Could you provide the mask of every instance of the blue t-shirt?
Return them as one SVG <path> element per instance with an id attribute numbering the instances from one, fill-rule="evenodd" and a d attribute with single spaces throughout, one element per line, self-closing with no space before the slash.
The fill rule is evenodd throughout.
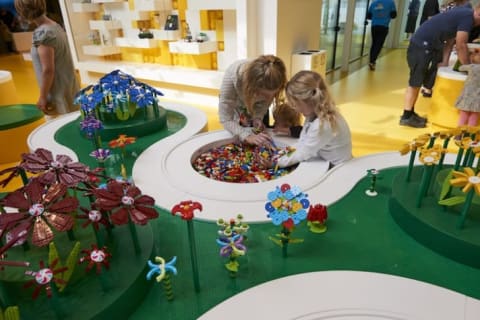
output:
<path id="1" fill-rule="evenodd" d="M 473 9 L 468 7 L 463 6 L 461 7 L 457 7 L 443 13 L 437 14 L 426 21 L 422 24 L 411 38 L 410 42 L 423 47 L 436 50 L 442 50 L 445 41 L 455 38 L 458 31 L 464 31 L 469 33 L 474 26 Z"/>
<path id="2" fill-rule="evenodd" d="M 395 4 L 393 0 L 376 0 L 371 3 L 369 8 L 368 13 L 371 18 L 372 26 L 383 26 L 388 27 L 391 19 L 391 13 L 396 11 Z"/>

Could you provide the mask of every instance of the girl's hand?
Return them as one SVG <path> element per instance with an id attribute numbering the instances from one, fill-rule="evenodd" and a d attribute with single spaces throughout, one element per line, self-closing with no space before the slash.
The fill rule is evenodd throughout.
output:
<path id="1" fill-rule="evenodd" d="M 256 155 L 256 161 L 258 164 L 260 168 L 265 169 L 269 169 L 274 167 L 274 163 L 271 159 L 265 158 L 257 154 Z"/>
<path id="2" fill-rule="evenodd" d="M 272 145 L 272 140 L 270 136 L 266 133 L 264 132 L 260 132 L 262 133 L 248 135 L 245 141 L 246 143 L 259 146 L 271 147 Z"/>

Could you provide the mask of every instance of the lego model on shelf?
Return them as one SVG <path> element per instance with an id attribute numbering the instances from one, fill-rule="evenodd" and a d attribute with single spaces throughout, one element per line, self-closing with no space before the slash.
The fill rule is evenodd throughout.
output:
<path id="1" fill-rule="evenodd" d="M 112 139 L 120 134 L 137 136 L 144 136 L 163 129 L 166 124 L 166 111 L 163 107 L 159 105 L 158 97 L 163 95 L 161 92 L 150 86 L 137 80 L 131 76 L 119 70 L 115 70 L 104 76 L 96 84 L 90 85 L 78 92 L 75 98 L 75 102 L 80 105 L 82 116 L 82 127 L 91 127 L 96 129 L 100 128 L 103 130 L 94 130 L 95 134 L 104 139 Z"/>

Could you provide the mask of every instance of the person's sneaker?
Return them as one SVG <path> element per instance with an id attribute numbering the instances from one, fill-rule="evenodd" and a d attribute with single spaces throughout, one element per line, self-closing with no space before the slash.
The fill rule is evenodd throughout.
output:
<path id="1" fill-rule="evenodd" d="M 369 65 L 368 65 L 370 70 L 373 71 L 374 71 L 376 66 L 375 63 L 369 63 Z"/>
<path id="2" fill-rule="evenodd" d="M 429 120 L 428 119 L 419 115 L 415 112 L 413 112 L 412 117 L 416 117 L 417 118 L 425 123 Z"/>
<path id="3" fill-rule="evenodd" d="M 421 120 L 424 118 L 420 118 L 416 116 L 413 115 L 408 118 L 401 117 L 400 120 L 399 124 L 402 126 L 407 126 L 415 128 L 422 128 L 426 127 L 426 125 L 425 121 Z"/>

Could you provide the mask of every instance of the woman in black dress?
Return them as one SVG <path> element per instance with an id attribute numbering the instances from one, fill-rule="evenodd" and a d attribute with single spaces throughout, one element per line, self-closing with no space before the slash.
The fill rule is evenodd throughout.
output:
<path id="1" fill-rule="evenodd" d="M 405 32 L 407 35 L 407 39 L 409 39 L 411 35 L 415 32 L 417 20 L 419 12 L 420 4 L 420 0 L 410 0 L 409 6 L 408 9 L 407 21 L 406 25 Z"/>

